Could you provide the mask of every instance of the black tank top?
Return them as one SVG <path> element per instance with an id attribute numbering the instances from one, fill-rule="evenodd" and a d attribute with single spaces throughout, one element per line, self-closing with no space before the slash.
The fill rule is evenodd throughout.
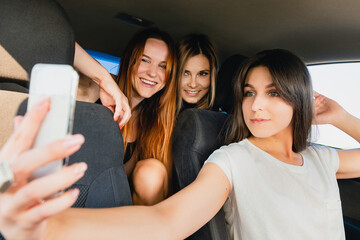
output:
<path id="1" fill-rule="evenodd" d="M 132 156 L 136 146 L 136 141 L 132 142 L 127 143 L 127 145 L 124 156 L 124 160 L 123 162 L 125 163 L 130 160 L 131 156 Z"/>

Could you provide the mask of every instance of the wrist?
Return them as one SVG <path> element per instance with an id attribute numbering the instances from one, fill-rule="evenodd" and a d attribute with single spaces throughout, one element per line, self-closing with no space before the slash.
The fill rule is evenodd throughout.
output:
<path id="1" fill-rule="evenodd" d="M 50 239 L 54 240 L 59 239 L 64 239 L 62 236 L 64 232 L 62 229 L 62 223 L 66 222 L 62 220 L 61 217 L 58 216 L 54 216 L 50 218 L 46 221 L 45 228 L 46 228 L 43 235 L 41 236 L 40 240 L 45 240 Z"/>
<path id="2" fill-rule="evenodd" d="M 336 114 L 334 115 L 336 116 L 331 123 L 334 126 L 340 129 L 342 129 L 345 124 L 346 126 L 348 122 L 351 117 L 351 116 L 348 112 L 343 109 Z"/>
<path id="3" fill-rule="evenodd" d="M 98 85 L 102 88 L 106 88 L 106 85 L 110 84 L 114 84 L 115 82 L 115 86 L 116 85 L 115 81 L 109 72 L 104 68 L 103 69 L 99 74 L 100 75 L 96 76 L 98 83 Z"/>

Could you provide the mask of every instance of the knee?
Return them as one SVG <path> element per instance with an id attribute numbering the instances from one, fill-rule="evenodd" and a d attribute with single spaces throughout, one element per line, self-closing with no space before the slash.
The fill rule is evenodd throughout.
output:
<path id="1" fill-rule="evenodd" d="M 144 204 L 149 205 L 155 204 L 163 199 L 166 191 L 167 183 L 167 172 L 165 167 L 163 163 L 156 159 L 145 159 L 147 160 L 142 160 L 137 163 L 134 169 L 132 177 L 134 188 L 135 193 L 137 196 Z"/>
<path id="2" fill-rule="evenodd" d="M 150 187 L 155 187 L 163 184 L 166 178 L 167 178 L 167 174 L 166 169 L 163 163 L 156 159 L 145 159 L 147 160 L 142 160 L 137 163 L 134 169 L 133 174 L 133 181 L 134 185 L 140 185 Z"/>

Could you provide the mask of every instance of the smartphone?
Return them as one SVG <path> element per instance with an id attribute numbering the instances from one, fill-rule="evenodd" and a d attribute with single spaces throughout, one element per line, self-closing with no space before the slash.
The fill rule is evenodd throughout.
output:
<path id="1" fill-rule="evenodd" d="M 36 64 L 31 71 L 30 82 L 29 97 L 27 109 L 31 109 L 44 95 L 51 100 L 50 109 L 42 123 L 33 146 L 34 148 L 46 145 L 56 140 L 64 138 L 67 135 L 72 133 L 74 115 L 79 77 L 78 73 L 70 65 L 58 64 Z M 59 159 L 44 166 L 35 171 L 30 178 L 30 180 L 44 176 L 61 170 L 62 166 L 68 162 L 68 158 L 64 159 Z"/>

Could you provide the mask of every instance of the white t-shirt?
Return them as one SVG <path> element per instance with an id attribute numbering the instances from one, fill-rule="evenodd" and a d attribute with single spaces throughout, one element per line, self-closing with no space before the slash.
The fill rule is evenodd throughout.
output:
<path id="1" fill-rule="evenodd" d="M 273 157 L 254 145 L 249 140 L 245 139 L 239 142 L 222 147 L 214 152 L 205 163 L 211 162 L 217 164 L 227 176 L 231 184 L 231 191 L 224 206 L 226 220 L 231 238 L 237 240 L 264 240 L 268 239 L 285 240 L 302 240 L 313 239 L 320 240 L 345 239 L 340 197 L 336 177 L 336 173 L 339 167 L 339 158 L 337 152 L 333 149 L 314 144 L 301 152 L 304 162 L 303 166 L 298 166 L 287 164 Z"/>

